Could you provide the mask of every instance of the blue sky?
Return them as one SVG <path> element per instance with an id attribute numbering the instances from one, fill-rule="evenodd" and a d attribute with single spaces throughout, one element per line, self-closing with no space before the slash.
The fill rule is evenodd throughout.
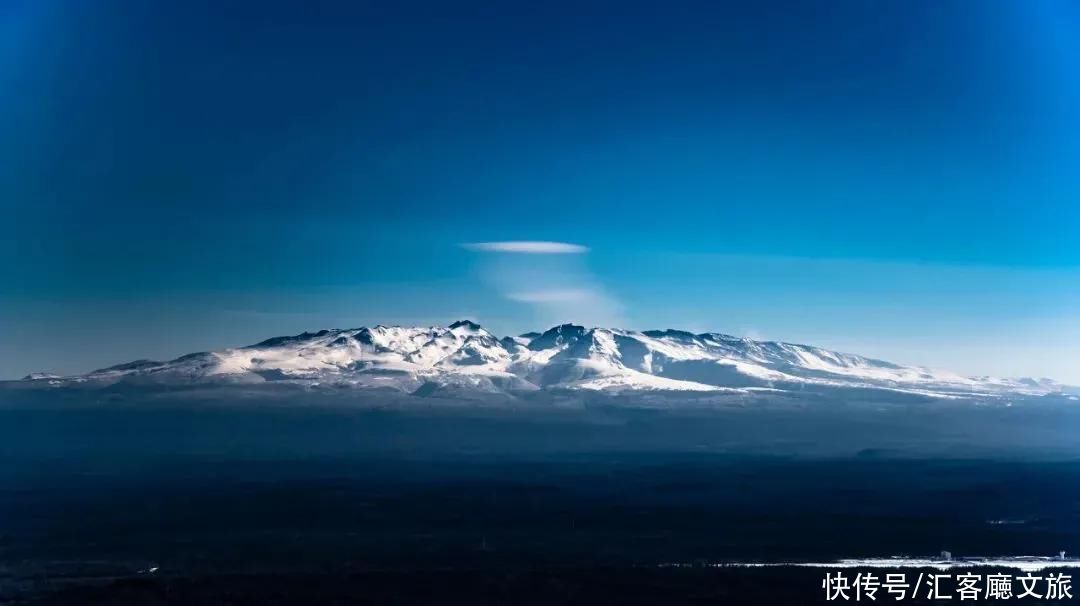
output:
<path id="1" fill-rule="evenodd" d="M 137 357 L 166 357 L 328 326 L 444 322 L 468 315 L 501 332 L 519 332 L 562 321 L 710 330 L 806 342 L 975 374 L 1044 375 L 1080 383 L 1080 6 L 1065 2 L 580 3 L 512 7 L 504 3 L 220 3 L 64 2 L 14 0 L 0 9 L 0 230 L 0 378 L 41 370 L 78 372 Z M 577 244 L 588 251 L 549 255 L 476 250 L 463 243 L 545 240 Z"/>

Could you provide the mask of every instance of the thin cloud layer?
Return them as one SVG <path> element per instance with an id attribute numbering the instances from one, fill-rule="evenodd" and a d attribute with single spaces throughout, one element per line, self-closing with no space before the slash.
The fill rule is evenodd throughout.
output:
<path id="1" fill-rule="evenodd" d="M 606 290 L 601 282 L 588 268 L 586 262 L 589 247 L 570 243 L 543 241 L 505 241 L 462 244 L 465 249 L 482 253 L 477 258 L 479 272 L 485 281 L 506 300 L 526 305 L 533 310 L 535 323 L 550 325 L 572 322 L 594 326 L 623 326 L 622 307 Z"/>
<path id="2" fill-rule="evenodd" d="M 479 252 L 493 252 L 527 254 L 582 254 L 590 251 L 587 247 L 575 244 L 549 241 L 502 241 L 500 242 L 486 242 L 466 243 L 462 245 L 466 249 Z"/>
<path id="3" fill-rule="evenodd" d="M 574 301 L 587 301 L 595 297 L 595 293 L 585 288 L 575 288 L 573 289 L 556 289 L 523 291 L 506 293 L 506 298 L 514 301 L 530 303 L 550 303 Z"/>

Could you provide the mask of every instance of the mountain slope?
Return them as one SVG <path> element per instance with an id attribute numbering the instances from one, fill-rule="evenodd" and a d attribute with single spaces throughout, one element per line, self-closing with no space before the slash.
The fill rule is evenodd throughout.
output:
<path id="1" fill-rule="evenodd" d="M 608 392 L 713 392 L 798 391 L 806 389 L 882 389 L 941 397 L 995 396 L 1004 394 L 1037 395 L 1060 392 L 1063 387 L 1049 380 L 974 378 L 791 343 L 752 340 L 718 333 L 696 333 L 674 330 L 632 331 L 565 324 L 542 332 L 501 339 L 474 322 L 460 321 L 445 327 L 381 326 L 329 330 L 272 338 L 253 345 L 216 352 L 194 353 L 169 361 L 140 360 L 69 378 L 37 373 L 24 380 L 52 385 L 134 383 L 165 384 L 286 382 L 290 384 L 329 385 L 367 389 L 387 389 L 420 395 L 470 392 L 511 393 L 541 390 L 598 390 Z"/>

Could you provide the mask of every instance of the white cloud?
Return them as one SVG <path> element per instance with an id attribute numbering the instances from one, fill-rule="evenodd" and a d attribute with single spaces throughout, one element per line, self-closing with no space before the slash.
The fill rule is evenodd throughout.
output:
<path id="1" fill-rule="evenodd" d="M 486 242 L 466 243 L 462 245 L 466 249 L 479 252 L 522 253 L 527 254 L 580 254 L 588 252 L 588 248 L 581 245 L 560 242 L 544 241 L 504 241 L 500 242 Z"/>
<path id="2" fill-rule="evenodd" d="M 586 262 L 589 249 L 582 245 L 545 241 L 504 241 L 462 244 L 467 249 L 473 251 L 516 254 L 486 254 L 476 257 L 480 274 L 504 299 L 531 307 L 537 324 L 546 326 L 570 322 L 594 326 L 623 326 L 622 307 L 606 290 L 601 282 L 588 268 Z"/>
<path id="3" fill-rule="evenodd" d="M 595 298 L 597 294 L 587 289 L 580 288 L 576 289 L 545 289 L 525 291 L 510 292 L 505 294 L 506 298 L 516 301 L 530 303 L 550 303 L 574 301 L 586 301 Z"/>

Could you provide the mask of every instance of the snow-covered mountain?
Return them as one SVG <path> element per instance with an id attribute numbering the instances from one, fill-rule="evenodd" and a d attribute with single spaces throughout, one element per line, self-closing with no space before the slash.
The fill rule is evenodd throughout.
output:
<path id="1" fill-rule="evenodd" d="M 1064 388 L 1051 380 L 975 378 L 919 367 L 911 367 L 805 345 L 771 341 L 758 341 L 716 333 L 697 334 L 676 330 L 633 331 L 562 324 L 541 333 L 499 338 L 476 323 L 461 320 L 447 327 L 380 326 L 332 330 L 273 338 L 246 347 L 186 355 L 167 362 L 139 360 L 72 377 L 36 374 L 24 380 L 55 386 L 80 384 L 147 383 L 151 384 L 268 382 L 390 390 L 420 395 L 484 392 L 512 394 L 540 390 L 598 390 L 608 392 L 670 391 L 736 393 L 844 388 L 881 389 L 943 397 L 1050 394 Z"/>

